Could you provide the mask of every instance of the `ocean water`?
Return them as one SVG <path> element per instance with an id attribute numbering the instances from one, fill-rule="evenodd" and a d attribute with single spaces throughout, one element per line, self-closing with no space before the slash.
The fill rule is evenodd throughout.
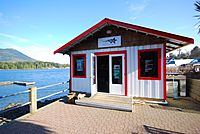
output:
<path id="1" fill-rule="evenodd" d="M 27 70 L 0 70 L 0 82 L 9 81 L 20 81 L 35 82 L 35 86 L 38 87 L 40 87 L 58 83 L 61 82 L 66 82 L 68 81 L 70 77 L 69 68 L 65 68 L 67 69 L 47 69 Z M 0 110 L 11 103 L 20 103 L 22 104 L 29 101 L 28 94 L 28 93 L 24 94 L 23 94 L 6 98 L 0 99 Z M 25 86 L 17 85 L 13 84 L 13 85 L 0 86 L 0 96 L 2 96 L 12 94 L 14 93 L 23 91 L 28 90 L 29 86 Z M 67 83 L 68 84 L 60 85 L 56 86 L 39 90 L 38 90 L 37 94 L 37 98 L 40 98 L 57 92 L 69 88 L 69 84 Z M 65 92 L 63 93 L 50 98 L 48 99 L 51 99 L 66 95 L 69 92 Z"/>

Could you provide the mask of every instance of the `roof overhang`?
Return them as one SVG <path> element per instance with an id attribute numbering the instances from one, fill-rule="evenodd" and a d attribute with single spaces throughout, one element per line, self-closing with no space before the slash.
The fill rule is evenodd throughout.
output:
<path id="1" fill-rule="evenodd" d="M 73 39 L 56 50 L 55 49 L 54 54 L 59 53 L 66 54 L 69 50 L 70 48 L 75 46 L 77 44 L 86 39 L 90 36 L 97 32 L 106 26 L 112 25 L 115 26 L 138 32 L 144 33 L 147 35 L 152 35 L 157 37 L 160 38 L 160 37 L 166 39 L 166 52 L 169 52 L 179 48 L 185 46 L 189 44 L 194 44 L 194 39 L 192 38 L 182 36 L 174 34 L 153 29 L 135 25 L 122 22 L 106 18 L 101 21 L 84 32 L 79 35 Z"/>

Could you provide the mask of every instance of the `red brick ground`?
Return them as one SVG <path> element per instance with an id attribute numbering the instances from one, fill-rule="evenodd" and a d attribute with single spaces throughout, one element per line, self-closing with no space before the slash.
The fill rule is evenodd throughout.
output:
<path id="1" fill-rule="evenodd" d="M 51 105 L 45 108 L 40 110 L 36 113 L 27 118 L 4 126 L 0 128 L 0 134 L 17 133 L 24 134 L 37 133 L 68 133 L 66 134 L 73 133 L 87 134 L 90 133 L 122 133 L 120 134 L 129 133 L 156 133 L 160 132 L 173 133 L 200 133 L 200 114 L 194 113 L 175 111 L 160 109 L 153 108 L 147 105 L 135 105 L 134 108 L 135 108 L 133 112 L 126 112 L 113 110 L 109 110 L 89 107 L 66 104 L 63 102 L 56 102 Z"/>

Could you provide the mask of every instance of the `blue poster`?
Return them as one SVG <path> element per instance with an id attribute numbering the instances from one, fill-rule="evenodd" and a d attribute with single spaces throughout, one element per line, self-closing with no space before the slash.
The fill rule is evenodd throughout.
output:
<path id="1" fill-rule="evenodd" d="M 83 65 L 84 61 L 83 59 L 78 59 L 76 60 L 77 68 L 76 67 L 77 71 L 83 71 L 83 70 L 84 66 L 83 68 L 84 64 Z"/>
<path id="2" fill-rule="evenodd" d="M 114 79 L 120 79 L 120 65 L 114 65 Z"/>

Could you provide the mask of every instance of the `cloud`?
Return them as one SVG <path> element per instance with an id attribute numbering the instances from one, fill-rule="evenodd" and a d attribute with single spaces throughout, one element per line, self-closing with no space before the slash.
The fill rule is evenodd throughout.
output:
<path id="1" fill-rule="evenodd" d="M 56 49 L 50 48 L 48 48 L 40 46 L 41 47 L 32 46 L 24 47 L 14 46 L 11 48 L 14 48 L 33 58 L 37 60 L 51 62 L 59 63 L 63 64 L 67 64 L 65 63 L 69 64 L 69 56 L 65 55 L 61 55 L 61 54 L 54 55 L 53 52 Z"/>
<path id="2" fill-rule="evenodd" d="M 1 48 L 12 48 L 13 44 L 9 42 L 4 41 L 0 41 Z"/>
<path id="3" fill-rule="evenodd" d="M 69 61 L 69 56 L 65 55 L 59 54 L 54 55 L 53 52 L 53 51 L 57 49 L 55 48 L 51 48 L 45 47 L 41 45 L 40 46 L 30 45 L 25 47 L 23 46 L 19 46 L 15 44 L 9 43 L 11 42 L 6 42 L 0 41 L 1 47 L 8 48 L 12 48 L 17 50 L 34 59 L 41 61 L 53 62 L 63 64 L 69 64 L 70 60 Z"/>
<path id="4" fill-rule="evenodd" d="M 126 1 L 127 6 L 128 4 L 128 8 L 129 12 L 134 16 L 130 17 L 136 19 L 139 14 L 143 12 L 148 5 L 150 0 L 143 0 L 139 1 L 135 2 L 137 1 Z"/>
<path id="5" fill-rule="evenodd" d="M 130 4 L 129 8 L 130 12 L 140 13 L 141 12 L 145 9 L 147 5 L 145 4 Z"/>
<path id="6" fill-rule="evenodd" d="M 29 39 L 16 36 L 9 34 L 4 33 L 0 33 L 0 36 L 15 40 L 20 43 L 22 42 L 28 44 L 27 46 L 21 46 L 14 44 L 13 44 L 9 42 L 5 42 L 1 41 L 0 44 L 5 47 L 13 48 L 20 51 L 21 52 L 37 60 L 43 61 L 54 62 L 64 64 L 69 63 L 69 57 L 65 55 L 66 56 L 64 56 L 60 54 L 54 55 L 53 52 L 57 48 L 53 48 L 45 47 L 46 45 L 38 43 L 34 41 L 30 40 Z M 62 44 L 55 43 L 59 46 Z"/>
<path id="7" fill-rule="evenodd" d="M 20 37 L 9 34 L 5 33 L 0 33 L 0 36 L 12 39 L 16 40 L 20 42 L 28 42 L 29 40 L 25 38 Z"/>

